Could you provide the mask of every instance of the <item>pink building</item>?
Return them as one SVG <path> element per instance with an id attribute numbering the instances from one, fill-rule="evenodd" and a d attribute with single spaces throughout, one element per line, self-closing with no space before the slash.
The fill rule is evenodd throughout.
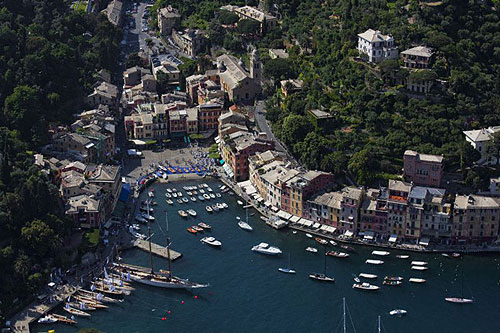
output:
<path id="1" fill-rule="evenodd" d="M 440 184 L 443 173 L 443 155 L 437 155 L 421 154 L 415 151 L 408 150 L 405 151 L 403 159 L 404 163 L 404 176 L 406 180 L 418 185 L 427 186 L 439 186 Z"/>

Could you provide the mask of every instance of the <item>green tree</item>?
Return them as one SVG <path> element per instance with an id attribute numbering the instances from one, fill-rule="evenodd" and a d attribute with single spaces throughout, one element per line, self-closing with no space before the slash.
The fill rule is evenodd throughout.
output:
<path id="1" fill-rule="evenodd" d="M 33 251 L 36 251 L 38 256 L 44 257 L 52 250 L 60 246 L 60 241 L 54 231 L 44 222 L 38 219 L 36 219 L 22 228 L 21 233 L 23 240 L 25 241 L 28 248 Z"/>
<path id="2" fill-rule="evenodd" d="M 276 58 L 278 59 L 270 59 L 264 63 L 264 73 L 267 77 L 272 78 L 276 80 L 295 78 L 296 74 L 292 63 L 286 59 Z"/>
<path id="3" fill-rule="evenodd" d="M 237 28 L 239 33 L 244 34 L 256 34 L 260 32 L 260 23 L 255 20 L 247 19 L 243 19 L 238 22 L 238 26 Z"/>
<path id="4" fill-rule="evenodd" d="M 11 129 L 16 129 L 20 131 L 22 136 L 29 138 L 32 136 L 32 129 L 39 120 L 41 115 L 40 102 L 38 95 L 35 89 L 31 87 L 22 85 L 15 88 L 13 93 L 5 99 L 4 116 Z"/>
<path id="5" fill-rule="evenodd" d="M 375 166 L 374 157 L 368 149 L 364 149 L 360 151 L 353 154 L 349 161 L 348 166 L 348 170 L 356 177 L 356 181 L 361 184 L 366 184 L 370 182 L 373 178 L 373 171 L 375 170 Z"/>
<path id="6" fill-rule="evenodd" d="M 347 167 L 347 163 L 348 159 L 344 152 L 340 151 L 336 151 L 325 155 L 321 161 L 321 169 L 325 171 L 331 172 L 335 174 L 339 174 L 344 173 Z"/>
<path id="7" fill-rule="evenodd" d="M 496 158 L 496 162 L 497 166 L 500 162 L 500 132 L 496 132 L 492 134 L 490 139 L 487 143 L 485 148 L 486 154 L 486 156 L 490 159 Z"/>
<path id="8" fill-rule="evenodd" d="M 308 132 L 304 140 L 304 141 L 296 143 L 293 147 L 293 150 L 298 157 L 301 163 L 305 164 L 307 168 L 316 170 L 320 168 L 320 164 L 325 153 L 329 152 L 331 145 L 331 141 L 320 135 L 315 132 Z"/>
<path id="9" fill-rule="evenodd" d="M 302 141 L 306 136 L 308 132 L 312 130 L 312 127 L 305 117 L 299 115 L 291 114 L 284 119 L 283 124 L 281 130 L 281 138 L 284 143 L 288 145 L 298 142 Z"/>
<path id="10" fill-rule="evenodd" d="M 227 25 L 231 25 L 237 22 L 238 22 L 239 18 L 238 15 L 232 12 L 230 12 L 226 10 L 221 10 L 218 17 L 220 24 Z"/>

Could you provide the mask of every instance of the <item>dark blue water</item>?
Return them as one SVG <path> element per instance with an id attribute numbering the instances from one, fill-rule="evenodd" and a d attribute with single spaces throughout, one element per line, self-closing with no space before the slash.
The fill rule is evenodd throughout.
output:
<path id="1" fill-rule="evenodd" d="M 198 282 L 209 282 L 211 287 L 193 292 L 169 290 L 137 285 L 135 291 L 122 303 L 104 311 L 94 311 L 90 319 L 78 319 L 79 323 L 75 328 L 59 325 L 54 326 L 56 331 L 69 332 L 85 327 L 92 327 L 107 332 L 190 332 L 194 331 L 215 332 L 340 332 L 342 324 L 342 298 L 345 297 L 348 309 L 347 332 L 354 332 L 352 322 L 357 332 L 376 332 L 376 317 L 380 314 L 384 332 L 499 332 L 497 317 L 500 312 L 500 266 L 497 257 L 466 256 L 462 259 L 450 259 L 437 255 L 414 254 L 407 260 L 395 258 L 396 251 L 384 259 L 385 264 L 380 266 L 366 265 L 364 261 L 372 257 L 370 248 L 360 248 L 347 259 L 327 258 L 327 274 L 336 278 L 335 284 L 326 284 L 308 279 L 309 272 L 323 271 L 324 261 L 321 246 L 301 233 L 294 234 L 290 231 L 276 231 L 265 225 L 257 215 L 248 218 L 254 229 L 251 233 L 237 227 L 236 215 L 245 218 L 245 211 L 236 203 L 237 197 L 226 195 L 209 202 L 225 201 L 231 209 L 210 214 L 205 211 L 206 201 L 170 206 L 165 203 L 165 187 L 170 186 L 181 190 L 183 186 L 197 183 L 187 182 L 166 185 L 155 185 L 158 205 L 155 209 L 156 222 L 152 224 L 153 241 L 165 245 L 164 234 L 166 228 L 163 211 L 168 210 L 172 248 L 183 253 L 183 257 L 173 263 L 174 274 Z M 185 228 L 202 221 L 212 225 L 212 232 L 205 232 L 224 242 L 222 249 L 214 249 L 200 242 L 202 235 L 190 235 Z M 382 287 L 379 292 L 371 293 L 352 289 L 353 275 L 362 272 L 380 275 L 374 283 Z M 411 284 L 406 281 L 399 287 L 382 286 L 383 275 L 399 275 L 405 278 L 420 277 L 427 279 L 427 284 Z M 249 248 L 261 242 L 267 242 L 280 248 L 285 253 L 279 257 L 269 257 L 252 252 Z M 125 262 L 147 266 L 149 262 L 149 255 L 139 250 L 132 250 L 122 253 Z M 445 302 L 444 297 L 461 296 L 462 270 L 464 274 L 464 297 L 474 297 L 474 304 L 461 306 Z M 429 261 L 429 271 L 419 272 L 410 270 L 410 260 Z M 185 210 L 193 207 L 199 215 L 195 218 L 182 219 L 176 212 L 181 207 Z M 291 265 L 297 272 L 296 276 L 278 272 L 277 267 L 287 267 L 289 252 L 291 256 Z M 388 316 L 389 311 L 397 308 L 407 309 L 408 315 L 402 318 Z M 154 256 L 155 269 L 167 267 L 166 260 Z M 313 246 L 321 250 L 316 255 L 304 250 L 307 246 Z M 215 190 L 221 183 L 205 181 Z M 46 327 L 37 326 L 33 331 L 40 331 Z"/>

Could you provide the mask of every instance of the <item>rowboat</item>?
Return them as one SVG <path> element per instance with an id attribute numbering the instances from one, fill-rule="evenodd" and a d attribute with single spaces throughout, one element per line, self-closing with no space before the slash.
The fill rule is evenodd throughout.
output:
<path id="1" fill-rule="evenodd" d="M 188 214 L 183 210 L 179 210 L 178 213 L 180 216 L 184 218 L 188 216 Z"/>
<path id="2" fill-rule="evenodd" d="M 333 251 L 329 251 L 325 253 L 325 255 L 330 256 L 336 257 L 339 258 L 345 258 L 349 257 L 349 254 L 343 252 Z"/>
<path id="3" fill-rule="evenodd" d="M 193 234 L 196 234 L 197 232 L 197 231 L 190 227 L 189 228 L 188 226 L 187 231 Z"/>
<path id="4" fill-rule="evenodd" d="M 172 205 L 173 205 L 173 201 L 169 199 L 166 200 L 167 204 Z"/>
<path id="5" fill-rule="evenodd" d="M 425 283 L 426 281 L 425 279 L 419 278 L 409 278 L 409 280 L 407 281 L 414 283 Z"/>
<path id="6" fill-rule="evenodd" d="M 379 265 L 384 264 L 384 261 L 380 260 L 368 259 L 364 262 L 367 264 Z"/>
<path id="7" fill-rule="evenodd" d="M 177 198 L 177 202 L 180 204 L 184 203 L 183 202 L 183 200 L 179 198 L 178 200 Z"/>
<path id="8" fill-rule="evenodd" d="M 360 272 L 359 277 L 367 279 L 376 279 L 378 276 L 374 274 L 365 273 L 361 273 Z"/>

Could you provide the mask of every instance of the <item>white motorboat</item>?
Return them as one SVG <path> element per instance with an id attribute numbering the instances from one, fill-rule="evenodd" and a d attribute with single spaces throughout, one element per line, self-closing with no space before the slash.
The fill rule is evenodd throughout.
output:
<path id="1" fill-rule="evenodd" d="M 241 200 L 237 200 L 237 202 L 239 205 L 243 205 L 243 202 Z"/>
<path id="2" fill-rule="evenodd" d="M 402 316 L 407 314 L 407 311 L 403 309 L 396 309 L 392 310 L 388 313 L 392 316 Z"/>
<path id="3" fill-rule="evenodd" d="M 336 246 L 337 244 L 335 241 L 331 240 L 329 242 L 332 246 Z"/>
<path id="4" fill-rule="evenodd" d="M 304 234 L 307 236 L 305 237 L 312 238 L 314 237 L 310 234 L 308 233 Z"/>
<path id="5" fill-rule="evenodd" d="M 225 208 L 223 204 L 222 203 L 218 203 L 216 204 L 219 209 L 219 210 L 223 210 Z"/>
<path id="6" fill-rule="evenodd" d="M 46 315 L 46 316 L 40 318 L 37 322 L 41 324 L 50 324 L 54 323 L 58 321 L 59 320 L 55 318 L 50 315 Z"/>
<path id="7" fill-rule="evenodd" d="M 365 273 L 361 273 L 360 272 L 359 277 L 367 279 L 377 279 L 378 276 L 374 274 Z"/>
<path id="8" fill-rule="evenodd" d="M 165 190 L 169 193 L 172 193 L 172 190 L 169 188 L 168 188 Z"/>
<path id="9" fill-rule="evenodd" d="M 177 192 L 178 197 L 182 197 L 183 196 L 182 192 L 178 191 L 180 192 Z"/>
<path id="10" fill-rule="evenodd" d="M 396 255 L 396 258 L 403 259 L 408 259 L 409 257 L 409 255 Z"/>
<path id="11" fill-rule="evenodd" d="M 226 208 L 224 209 L 228 208 L 228 206 L 225 202 L 222 203 L 223 207 L 224 208 Z"/>
<path id="12" fill-rule="evenodd" d="M 191 199 L 190 200 L 194 202 L 196 202 L 196 198 L 193 196 L 189 198 Z"/>
<path id="13" fill-rule="evenodd" d="M 282 251 L 277 247 L 271 246 L 267 243 L 262 242 L 262 243 L 259 244 L 252 247 L 251 250 L 255 252 L 268 255 L 278 255 L 282 253 Z"/>
<path id="14" fill-rule="evenodd" d="M 210 193 L 208 194 L 210 198 L 215 199 L 216 196 L 212 193 Z"/>
<path id="15" fill-rule="evenodd" d="M 207 194 L 203 194 L 203 198 L 206 200 L 210 200 L 210 196 Z"/>
<path id="16" fill-rule="evenodd" d="M 149 191 L 148 194 L 149 197 L 151 198 L 155 196 L 154 191 Z"/>
<path id="17" fill-rule="evenodd" d="M 196 211 L 192 209 L 188 209 L 187 212 L 187 213 L 193 217 L 196 217 L 197 215 Z"/>
<path id="18" fill-rule="evenodd" d="M 426 281 L 425 279 L 419 278 L 409 278 L 409 280 L 407 281 L 414 283 L 425 283 Z"/>
<path id="19" fill-rule="evenodd" d="M 150 213 L 154 213 L 154 209 L 152 207 L 144 206 L 140 206 L 139 210 L 142 212 Z"/>
<path id="20" fill-rule="evenodd" d="M 211 206 L 209 205 L 206 206 L 206 211 L 210 213 L 214 211 L 213 210 Z"/>
<path id="21" fill-rule="evenodd" d="M 294 274 L 296 273 L 296 271 L 290 268 L 280 268 L 282 267 L 278 268 L 278 272 L 279 271 L 283 273 Z"/>
<path id="22" fill-rule="evenodd" d="M 180 204 L 184 203 L 183 202 L 183 200 L 179 198 L 178 197 L 177 202 Z"/>
<path id="23" fill-rule="evenodd" d="M 172 195 L 173 198 L 177 198 L 178 196 L 176 192 L 173 192 Z"/>
<path id="24" fill-rule="evenodd" d="M 190 201 L 185 197 L 181 198 L 181 199 L 184 203 L 188 203 Z"/>
<path id="25" fill-rule="evenodd" d="M 381 288 L 375 285 L 371 285 L 370 283 L 364 282 L 360 284 L 354 283 L 356 284 L 353 284 L 352 288 L 357 289 L 369 291 L 376 291 L 380 289 Z"/>
<path id="26" fill-rule="evenodd" d="M 318 251 L 316 248 L 312 247 L 307 247 L 305 250 L 312 253 L 317 253 Z"/>
<path id="27" fill-rule="evenodd" d="M 380 260 L 368 259 L 364 262 L 367 264 L 377 265 L 381 265 L 384 264 L 384 261 Z"/>
<path id="28" fill-rule="evenodd" d="M 473 299 L 461 298 L 451 297 L 453 298 L 445 298 L 445 301 L 458 304 L 468 304 L 473 303 Z"/>
<path id="29" fill-rule="evenodd" d="M 172 192 L 177 192 L 177 189 L 176 188 L 172 188 Z"/>
<path id="30" fill-rule="evenodd" d="M 335 279 L 331 277 L 324 275 L 326 274 L 320 273 L 311 273 L 313 274 L 309 274 L 309 278 L 320 281 L 329 282 L 335 282 Z"/>
<path id="31" fill-rule="evenodd" d="M 428 262 L 422 261 L 412 261 L 411 264 L 413 266 L 424 266 L 428 264 Z"/>
<path id="32" fill-rule="evenodd" d="M 178 213 L 181 217 L 185 217 L 184 218 L 188 216 L 188 212 L 187 214 L 184 210 L 179 210 Z"/>
<path id="33" fill-rule="evenodd" d="M 215 193 L 215 196 L 218 198 L 222 197 L 221 196 L 221 194 L 219 193 Z"/>
<path id="34" fill-rule="evenodd" d="M 205 191 L 202 189 L 201 189 L 198 191 L 202 194 L 205 194 Z"/>
<path id="35" fill-rule="evenodd" d="M 187 190 L 187 195 L 190 196 L 192 196 L 192 192 L 188 191 Z"/>
<path id="36" fill-rule="evenodd" d="M 243 221 L 239 221 L 238 224 L 238 226 L 242 229 L 249 231 L 252 231 L 253 229 L 249 224 Z"/>
<path id="37" fill-rule="evenodd" d="M 356 283 L 361 283 L 361 280 L 358 278 L 360 277 L 354 276 L 353 279 Z"/>
<path id="38" fill-rule="evenodd" d="M 382 256 L 386 256 L 390 255 L 390 252 L 386 251 L 372 251 L 372 255 Z"/>
<path id="39" fill-rule="evenodd" d="M 215 212 L 219 211 L 219 206 L 218 208 L 217 204 L 213 204 L 212 206 L 212 210 Z"/>
<path id="40" fill-rule="evenodd" d="M 213 192 L 213 190 L 209 187 L 207 187 L 207 189 L 209 192 Z"/>
<path id="41" fill-rule="evenodd" d="M 216 247 L 221 247 L 222 245 L 222 243 L 214 238 L 215 237 L 203 237 L 200 241 L 203 243 Z"/>
<path id="42" fill-rule="evenodd" d="M 203 196 L 201 195 L 199 195 L 198 198 L 200 201 L 204 201 L 205 200 Z"/>
<path id="43" fill-rule="evenodd" d="M 221 185 L 220 188 L 220 190 L 225 190 L 227 187 L 225 185 Z"/>
<path id="44" fill-rule="evenodd" d="M 428 267 L 424 266 L 411 266 L 412 271 L 413 270 L 422 271 L 428 270 Z"/>
<path id="45" fill-rule="evenodd" d="M 172 194 L 167 192 L 166 194 L 165 192 L 165 196 L 168 198 L 172 198 Z"/>

